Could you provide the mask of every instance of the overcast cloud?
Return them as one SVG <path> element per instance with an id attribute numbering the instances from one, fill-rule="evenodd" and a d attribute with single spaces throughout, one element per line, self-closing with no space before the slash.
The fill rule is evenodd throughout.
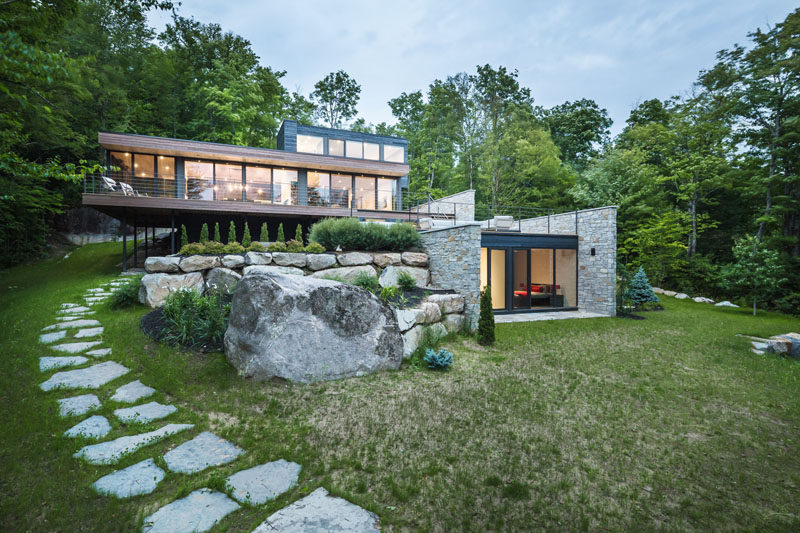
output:
<path id="1" fill-rule="evenodd" d="M 308 0 L 283 2 L 184 0 L 179 13 L 206 22 L 215 22 L 250 41 L 263 64 L 287 72 L 283 84 L 307 95 L 317 81 L 333 70 L 345 69 L 363 88 L 358 111 L 369 122 L 395 122 L 386 101 L 408 91 L 425 90 L 432 80 L 462 71 L 474 72 L 477 63 L 518 69 L 520 82 L 531 89 L 537 104 L 549 107 L 571 99 L 590 98 L 608 110 L 615 123 L 612 132 L 620 131 L 631 108 L 646 98 L 664 98 L 687 91 L 701 69 L 712 66 L 717 51 L 737 43 L 745 44 L 747 32 L 782 21 L 797 4 L 779 0 L 619 2 L 568 1 L 552 2 L 480 2 L 464 0 L 456 2 L 414 0 L 399 2 L 312 1 Z M 153 14 L 150 21 L 160 29 L 169 18 L 164 14 Z"/>

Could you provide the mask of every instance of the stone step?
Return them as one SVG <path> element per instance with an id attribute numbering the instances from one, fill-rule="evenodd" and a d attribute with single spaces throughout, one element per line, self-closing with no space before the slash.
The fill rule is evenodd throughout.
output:
<path id="1" fill-rule="evenodd" d="M 129 369 L 113 361 L 108 361 L 85 368 L 60 372 L 56 373 L 40 385 L 41 390 L 47 391 L 59 388 L 88 388 L 95 389 L 129 372 Z"/>
<path id="2" fill-rule="evenodd" d="M 60 307 L 62 309 L 70 309 L 74 308 L 79 307 L 79 305 L 74 303 L 62 303 Z"/>
<path id="3" fill-rule="evenodd" d="M 232 497 L 241 503 L 252 505 L 261 505 L 287 491 L 296 485 L 301 469 L 299 464 L 282 459 L 240 471 L 227 478 L 226 483 Z"/>
<path id="4" fill-rule="evenodd" d="M 88 338 L 97 336 L 103 334 L 104 329 L 101 325 L 97 327 L 87 328 L 81 329 L 74 334 L 74 338 Z"/>
<path id="5" fill-rule="evenodd" d="M 156 390 L 143 384 L 138 380 L 135 381 L 117 388 L 114 394 L 110 399 L 113 401 L 127 403 L 133 403 L 141 399 L 152 395 Z"/>
<path id="6" fill-rule="evenodd" d="M 88 355 L 98 358 L 103 357 L 112 353 L 112 349 L 110 348 L 101 348 L 99 349 L 91 350 L 85 353 Z"/>
<path id="7" fill-rule="evenodd" d="M 87 312 L 92 310 L 88 307 L 82 306 L 73 307 L 59 310 L 58 309 L 57 313 L 62 315 L 83 312 Z"/>
<path id="8" fill-rule="evenodd" d="M 86 419 L 67 430 L 63 435 L 74 438 L 80 436 L 84 438 L 93 438 L 95 439 L 103 437 L 111 431 L 111 427 L 108 421 L 105 417 L 99 415 L 95 415 Z"/>
<path id="9" fill-rule="evenodd" d="M 87 311 L 89 312 L 74 313 L 67 315 L 60 315 L 56 317 L 56 321 L 62 322 L 76 320 L 81 319 L 85 319 L 90 316 L 96 313 L 93 311 Z"/>
<path id="10" fill-rule="evenodd" d="M 165 418 L 178 410 L 174 405 L 164 405 L 157 402 L 152 402 L 132 407 L 116 409 L 114 414 L 120 421 L 130 423 L 146 423 Z"/>
<path id="11" fill-rule="evenodd" d="M 51 333 L 47 333 L 39 335 L 39 342 L 43 344 L 49 344 L 65 337 L 67 332 L 64 330 L 60 330 Z"/>
<path id="12" fill-rule="evenodd" d="M 39 365 L 40 371 L 46 371 L 65 367 L 78 366 L 87 362 L 88 358 L 81 356 L 72 356 L 56 357 L 46 356 L 39 358 Z"/>
<path id="13" fill-rule="evenodd" d="M 145 446 L 153 444 L 182 431 L 192 428 L 194 424 L 167 424 L 157 430 L 136 435 L 120 437 L 114 440 L 86 446 L 73 455 L 76 458 L 82 459 L 91 464 L 115 464 L 123 457 L 132 453 Z"/>
<path id="14" fill-rule="evenodd" d="M 318 488 L 309 495 L 274 513 L 255 529 L 252 533 L 272 533 L 276 531 L 345 531 L 355 533 L 371 533 L 380 531 L 380 522 L 377 515 L 341 498 L 331 497 L 324 488 Z"/>
<path id="15" fill-rule="evenodd" d="M 209 467 L 223 465 L 233 461 L 245 451 L 232 443 L 210 432 L 202 432 L 194 438 L 167 452 L 164 456 L 168 469 L 173 472 L 192 474 L 202 471 Z"/>
<path id="16" fill-rule="evenodd" d="M 96 395 L 92 394 L 87 394 L 78 396 L 61 399 L 58 400 L 60 416 L 62 417 L 73 416 L 80 416 L 100 407 L 101 403 Z"/>
<path id="17" fill-rule="evenodd" d="M 207 531 L 226 516 L 240 508 L 239 504 L 232 500 L 222 493 L 204 488 L 195 491 L 184 498 L 171 502 L 144 519 L 142 533 L 180 533 L 203 532 Z"/>
<path id="18" fill-rule="evenodd" d="M 79 319 L 73 320 L 65 321 L 45 327 L 41 331 L 48 331 L 64 329 L 71 328 L 80 328 L 100 326 L 101 325 L 99 321 L 95 319 Z"/>
<path id="19" fill-rule="evenodd" d="M 87 293 L 94 293 L 92 294 L 99 293 L 105 293 L 106 291 L 105 289 L 101 287 L 102 288 L 91 288 L 87 290 Z"/>
<path id="20" fill-rule="evenodd" d="M 123 469 L 116 471 L 101 478 L 91 485 L 98 494 L 114 496 L 118 498 L 129 498 L 134 496 L 152 493 L 165 476 L 164 470 L 157 466 L 152 458 L 150 458 Z"/>
<path id="21" fill-rule="evenodd" d="M 55 345 L 50 346 L 51 349 L 67 353 L 79 353 L 101 344 L 101 341 L 87 341 L 83 342 L 79 342 L 67 343 Z"/>

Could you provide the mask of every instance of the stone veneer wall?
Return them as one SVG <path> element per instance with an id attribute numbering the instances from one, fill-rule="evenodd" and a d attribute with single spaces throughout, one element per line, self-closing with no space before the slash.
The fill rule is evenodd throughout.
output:
<path id="1" fill-rule="evenodd" d="M 440 288 L 454 290 L 465 297 L 465 315 L 469 329 L 474 330 L 477 326 L 479 311 L 480 289 L 480 265 L 481 229 L 479 224 L 463 224 L 455 226 L 420 232 L 422 245 L 429 258 L 428 266 L 431 277 L 431 284 Z"/>
<path id="2" fill-rule="evenodd" d="M 613 206 L 604 207 L 529 219 L 520 221 L 522 231 L 527 233 L 558 234 L 575 235 L 577 225 L 579 270 L 578 283 L 579 290 L 578 299 L 579 308 L 611 316 L 616 315 L 616 214 L 617 208 Z M 595 256 L 591 255 L 591 248 L 595 249 Z"/>

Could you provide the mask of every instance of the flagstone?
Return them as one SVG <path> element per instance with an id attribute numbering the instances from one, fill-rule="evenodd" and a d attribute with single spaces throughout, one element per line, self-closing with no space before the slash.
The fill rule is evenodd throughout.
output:
<path id="1" fill-rule="evenodd" d="M 251 505 L 261 505 L 287 491 L 296 485 L 301 469 L 299 464 L 281 459 L 238 472 L 227 478 L 226 482 L 233 498 L 242 503 L 247 503 Z"/>
<path id="2" fill-rule="evenodd" d="M 102 293 L 106 292 L 105 289 L 101 288 L 91 288 L 86 291 L 89 293 Z"/>
<path id="3" fill-rule="evenodd" d="M 53 350 L 69 353 L 79 353 L 89 349 L 102 343 L 102 341 L 87 341 L 83 342 L 77 342 L 60 344 L 51 346 Z"/>
<path id="4" fill-rule="evenodd" d="M 76 320 L 65 321 L 45 327 L 42 331 L 50 331 L 60 329 L 75 328 L 75 327 L 79 328 L 95 326 L 100 326 L 100 322 L 95 319 L 80 319 Z"/>
<path id="5" fill-rule="evenodd" d="M 222 493 L 204 488 L 195 491 L 183 498 L 166 505 L 151 515 L 145 518 L 142 533 L 179 533 L 202 532 L 208 531 L 218 522 L 232 512 L 240 508 L 239 504 L 232 500 Z"/>
<path id="6" fill-rule="evenodd" d="M 142 423 L 147 423 L 164 418 L 177 411 L 177 408 L 173 405 L 164 405 L 157 402 L 149 402 L 149 403 L 137 406 L 125 408 L 121 408 L 114 411 L 114 415 L 122 422 Z"/>
<path id="7" fill-rule="evenodd" d="M 57 310 L 57 314 L 68 314 L 86 311 L 90 311 L 92 310 L 87 307 L 83 306 L 78 306 L 74 307 Z"/>
<path id="8" fill-rule="evenodd" d="M 73 457 L 82 459 L 92 464 L 116 464 L 122 457 L 133 453 L 143 447 L 157 442 L 182 431 L 192 428 L 194 424 L 168 424 L 157 430 L 130 436 L 124 436 L 113 440 L 86 446 L 74 454 Z"/>
<path id="9" fill-rule="evenodd" d="M 74 338 L 83 338 L 94 337 L 103 333 L 104 328 L 101 326 L 98 327 L 81 329 L 75 333 Z"/>
<path id="10" fill-rule="evenodd" d="M 61 305 L 61 309 L 69 309 L 79 307 L 79 305 L 74 303 L 62 303 Z"/>
<path id="11" fill-rule="evenodd" d="M 48 344 L 54 342 L 63 338 L 67 335 L 65 330 L 61 330 L 51 333 L 41 334 L 39 337 L 39 342 L 44 344 Z"/>
<path id="12" fill-rule="evenodd" d="M 211 466 L 217 466 L 232 462 L 245 451 L 232 443 L 209 432 L 202 432 L 193 439 L 182 444 L 166 453 L 164 458 L 169 470 L 180 473 L 193 474 L 201 471 Z"/>
<path id="13" fill-rule="evenodd" d="M 127 403 L 133 403 L 154 393 L 155 389 L 142 384 L 140 380 L 136 380 L 136 381 L 129 383 L 118 388 L 110 399 L 113 401 Z"/>
<path id="14" fill-rule="evenodd" d="M 79 356 L 58 356 L 54 357 L 48 356 L 38 358 L 40 371 L 44 371 L 73 366 L 78 366 L 88 361 L 87 357 Z"/>
<path id="15" fill-rule="evenodd" d="M 66 398 L 58 400 L 60 415 L 62 417 L 82 415 L 94 409 L 99 408 L 101 404 L 97 396 L 93 394 L 84 395 Z"/>
<path id="16" fill-rule="evenodd" d="M 355 533 L 371 533 L 380 531 L 380 523 L 377 515 L 341 498 L 330 496 L 325 488 L 320 487 L 307 496 L 284 508 L 270 515 L 267 520 L 256 528 L 252 533 L 265 533 L 277 531 L 290 531 L 294 532 L 309 531 L 345 531 Z"/>
<path id="17" fill-rule="evenodd" d="M 101 349 L 97 349 L 86 352 L 87 355 L 90 355 L 97 358 L 102 357 L 103 357 L 112 353 L 112 349 L 110 348 L 99 348 Z"/>
<path id="18" fill-rule="evenodd" d="M 69 437 L 100 438 L 104 436 L 110 432 L 111 426 L 106 418 L 100 415 L 95 415 L 86 419 L 67 430 L 64 434 Z"/>
<path id="19" fill-rule="evenodd" d="M 118 498 L 125 498 L 152 493 L 165 476 L 164 470 L 157 466 L 152 458 L 149 458 L 126 468 L 116 471 L 97 480 L 92 486 L 99 494 L 116 496 Z"/>
<path id="20" fill-rule="evenodd" d="M 40 385 L 41 390 L 47 391 L 59 388 L 97 388 L 119 377 L 128 373 L 129 369 L 113 361 L 108 361 L 85 368 L 67 371 L 58 372 Z"/>

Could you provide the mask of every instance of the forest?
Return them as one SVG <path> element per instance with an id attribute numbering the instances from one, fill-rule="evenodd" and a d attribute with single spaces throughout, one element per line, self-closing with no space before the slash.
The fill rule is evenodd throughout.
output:
<path id="1" fill-rule="evenodd" d="M 80 177 L 102 169 L 97 131 L 106 130 L 274 148 L 281 119 L 401 136 L 409 139 L 410 199 L 439 197 L 472 187 L 481 206 L 517 206 L 562 211 L 608 205 L 618 205 L 618 260 L 623 273 L 643 266 L 655 285 L 710 296 L 755 297 L 774 309 L 797 313 L 800 303 L 800 8 L 773 26 L 753 30 L 726 49 L 681 94 L 665 99 L 645 99 L 633 108 L 620 133 L 612 138 L 609 113 L 589 97 L 546 108 L 536 104 L 535 89 L 522 86 L 514 66 L 477 65 L 474 71 L 449 74 L 416 91 L 399 94 L 388 102 L 396 123 L 373 124 L 357 114 L 361 86 L 341 69 L 321 77 L 308 95 L 289 90 L 283 85 L 286 72 L 267 67 L 246 38 L 181 14 L 177 4 L 160 0 L 61 0 L 30 2 L 12 1 L 0 4 L 0 238 L 4 252 L 0 265 L 6 267 L 43 256 L 54 219 L 66 209 L 80 205 Z M 160 34 L 147 21 L 148 10 L 171 11 L 171 21 Z"/>

